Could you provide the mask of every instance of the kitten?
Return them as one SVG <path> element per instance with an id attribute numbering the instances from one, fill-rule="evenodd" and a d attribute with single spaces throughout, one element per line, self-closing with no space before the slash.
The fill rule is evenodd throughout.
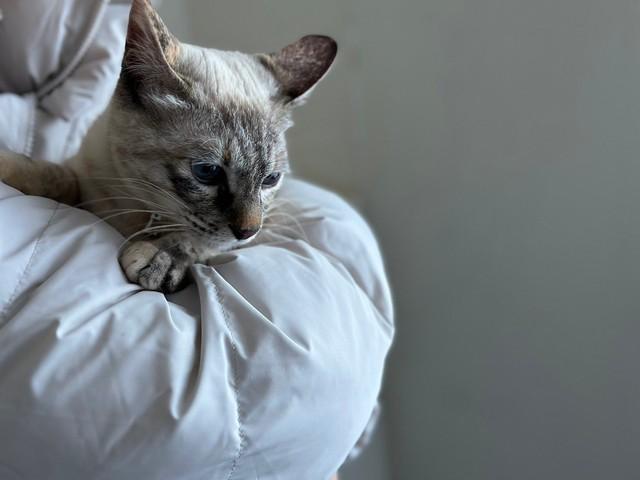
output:
<path id="1" fill-rule="evenodd" d="M 171 34 L 147 0 L 133 0 L 121 74 L 113 97 L 107 110 L 91 129 L 79 154 L 61 166 L 9 154 L 0 154 L 0 179 L 28 194 L 45 196 L 70 204 L 77 204 L 103 217 L 131 239 L 120 254 L 120 263 L 129 280 L 151 290 L 173 292 L 184 284 L 190 264 L 205 262 L 218 253 L 248 243 L 260 231 L 265 212 L 274 198 L 289 167 L 284 133 L 291 124 L 291 108 L 301 103 L 330 67 L 337 52 L 336 41 L 324 36 L 306 36 L 275 54 L 252 55 L 212 50 L 181 43 Z"/>

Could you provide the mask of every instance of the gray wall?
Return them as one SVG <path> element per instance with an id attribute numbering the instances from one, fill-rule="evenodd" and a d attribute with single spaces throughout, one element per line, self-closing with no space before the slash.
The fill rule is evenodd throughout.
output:
<path id="1" fill-rule="evenodd" d="M 386 255 L 397 304 L 398 337 L 388 368 L 385 394 L 387 435 L 363 463 L 345 473 L 346 480 L 401 479 L 636 479 L 640 470 L 640 384 L 637 373 L 640 356 L 640 124 L 640 2 L 626 0 L 329 0 L 196 1 L 164 3 L 163 9 L 178 33 L 191 40 L 222 48 L 271 51 L 307 32 L 334 34 L 343 47 L 338 66 L 298 116 L 298 126 L 290 133 L 292 157 L 298 173 L 343 192 L 360 205 L 378 233 Z"/>

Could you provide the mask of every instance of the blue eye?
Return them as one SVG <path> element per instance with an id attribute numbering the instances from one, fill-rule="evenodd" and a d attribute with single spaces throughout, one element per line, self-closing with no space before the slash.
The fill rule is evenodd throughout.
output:
<path id="1" fill-rule="evenodd" d="M 191 167 L 192 173 L 197 180 L 202 183 L 208 185 L 219 185 L 225 182 L 226 175 L 223 169 L 217 165 L 200 162 L 194 162 Z"/>
<path id="2" fill-rule="evenodd" d="M 275 186 L 278 182 L 281 176 L 281 172 L 275 172 L 271 174 L 264 178 L 262 185 L 263 188 L 269 188 Z"/>

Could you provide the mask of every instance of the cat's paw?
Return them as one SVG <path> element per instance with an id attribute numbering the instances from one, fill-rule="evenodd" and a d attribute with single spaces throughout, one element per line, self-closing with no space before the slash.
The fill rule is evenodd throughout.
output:
<path id="1" fill-rule="evenodd" d="M 191 259 L 176 249 L 160 249 L 150 241 L 139 241 L 130 244 L 124 249 L 119 258 L 120 264 L 130 282 L 136 283 L 146 289 L 169 293 L 174 292 L 180 288 L 186 278 L 189 268 L 192 263 Z"/>

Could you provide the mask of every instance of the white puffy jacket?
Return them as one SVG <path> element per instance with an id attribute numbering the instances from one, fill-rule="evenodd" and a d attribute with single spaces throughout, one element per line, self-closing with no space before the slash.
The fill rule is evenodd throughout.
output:
<path id="1" fill-rule="evenodd" d="M 337 196 L 299 181 L 288 180 L 280 194 L 300 207 L 295 216 L 304 232 L 282 229 L 286 236 L 263 237 L 262 243 L 227 254 L 215 267 L 199 265 L 193 269 L 196 284 L 168 298 L 127 282 L 115 258 L 123 237 L 89 213 L 37 197 L 27 197 L 0 182 L 0 480 L 157 480 L 276 480 L 324 480 L 339 468 L 366 425 L 380 389 L 384 361 L 393 335 L 390 295 L 375 239 L 362 219 Z"/>
<path id="2" fill-rule="evenodd" d="M 76 153 L 89 126 L 104 109 L 109 100 L 118 76 L 124 45 L 130 0 L 0 0 L 0 149 L 10 150 L 32 157 L 55 162 L 60 162 Z"/>

